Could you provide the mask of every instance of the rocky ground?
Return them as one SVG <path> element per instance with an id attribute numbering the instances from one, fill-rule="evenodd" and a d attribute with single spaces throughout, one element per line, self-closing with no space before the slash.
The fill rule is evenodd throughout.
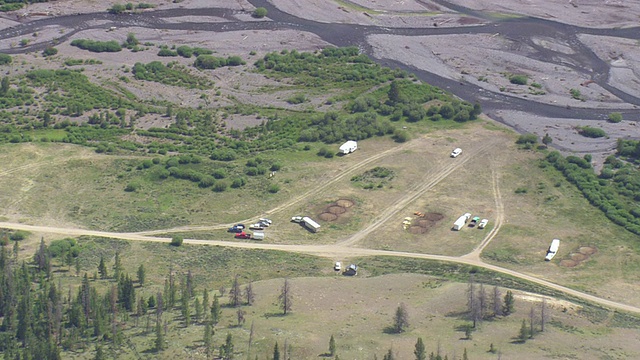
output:
<path id="1" fill-rule="evenodd" d="M 591 82 L 586 74 L 576 70 L 570 59 L 560 65 L 532 59 L 537 49 L 496 32 L 492 33 L 416 36 L 386 35 L 369 35 L 366 40 L 378 58 L 389 58 L 455 80 L 463 80 L 478 86 L 488 93 L 501 93 L 535 102 L 578 108 L 613 109 L 635 109 L 609 91 Z M 272 4 L 285 13 L 320 22 L 357 24 L 393 28 L 439 28 L 466 26 L 488 22 L 480 18 L 461 14 L 430 1 L 397 0 L 353 1 L 270 0 Z M 73 38 L 122 41 L 130 31 L 142 42 L 208 47 L 223 55 L 240 55 L 251 61 L 266 52 L 285 48 L 312 51 L 329 45 L 314 34 L 297 30 L 262 30 L 219 32 L 199 31 L 159 30 L 140 27 L 129 27 L 109 31 L 92 29 L 76 33 Z M 640 16 L 640 2 L 574 0 L 568 1 L 550 0 L 535 2 L 526 0 L 488 1 L 453 0 L 452 3 L 503 17 L 519 14 L 588 27 L 623 27 L 636 24 Z M 575 126 L 585 123 L 580 119 L 549 119 L 520 112 L 500 111 L 499 116 L 520 132 L 549 133 L 562 151 L 582 153 L 599 153 L 601 159 L 611 152 L 618 137 L 640 138 L 634 123 L 639 119 L 627 118 L 621 124 L 610 124 L 605 121 L 590 121 L 589 125 L 603 127 L 610 137 L 602 141 L 583 138 L 575 130 Z M 582 34 L 578 38 L 602 60 L 611 65 L 608 84 L 633 96 L 640 96 L 640 51 L 635 40 Z M 106 11 L 115 1 L 97 3 L 84 0 L 63 0 L 54 2 L 33 4 L 24 9 L 0 16 L 0 29 L 45 16 Z M 224 88 L 235 96 L 255 103 L 283 105 L 285 100 L 261 96 L 254 90 L 261 84 L 256 79 L 233 70 L 221 70 L 211 74 L 218 87 Z M 110 75 L 101 72 L 95 77 L 120 76 L 118 66 L 156 60 L 155 51 L 129 53 L 124 61 L 120 55 L 88 53 L 64 43 L 59 46 L 62 55 L 73 58 L 91 58 L 100 60 L 114 69 Z M 249 15 L 254 8 L 247 0 L 219 1 L 187 0 L 179 3 L 151 0 L 160 9 L 182 8 L 223 7 L 232 10 L 234 18 L 244 21 L 255 20 Z M 142 97 L 153 96 L 191 106 L 208 105 L 203 99 L 175 89 L 147 89 L 131 85 L 129 90 Z M 70 29 L 54 26 L 33 35 L 0 39 L 0 49 L 17 48 L 25 37 L 31 43 L 50 41 Z M 540 36 L 531 40 L 538 47 L 556 52 L 560 58 L 574 54 L 571 44 L 550 37 Z M 196 22 L 221 23 L 229 20 L 215 17 L 186 16 L 165 19 L 167 23 Z M 525 74 L 529 79 L 529 86 L 510 84 L 509 74 Z M 45 67 L 48 63 L 36 55 L 23 55 Z M 569 92 L 573 89 L 580 91 L 580 99 L 573 98 Z M 193 60 L 178 59 L 187 65 Z M 247 56 L 250 51 L 256 51 L 255 57 Z"/>

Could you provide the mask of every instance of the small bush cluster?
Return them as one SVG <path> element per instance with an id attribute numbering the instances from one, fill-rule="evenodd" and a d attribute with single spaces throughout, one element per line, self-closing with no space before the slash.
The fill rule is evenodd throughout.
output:
<path id="1" fill-rule="evenodd" d="M 194 66 L 200 69 L 215 69 L 220 67 L 229 66 L 238 66 L 246 64 L 240 57 L 236 56 L 231 56 L 227 58 L 217 57 L 210 55 L 199 55 L 195 61 Z"/>
<path id="2" fill-rule="evenodd" d="M 85 39 L 75 39 L 69 45 L 77 47 L 81 49 L 86 50 L 93 52 L 118 52 L 122 50 L 122 48 L 120 44 L 114 40 L 108 41 L 97 41 Z"/>

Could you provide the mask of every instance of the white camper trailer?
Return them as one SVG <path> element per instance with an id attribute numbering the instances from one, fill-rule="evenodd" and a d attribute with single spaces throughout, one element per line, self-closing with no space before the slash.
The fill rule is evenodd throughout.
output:
<path id="1" fill-rule="evenodd" d="M 548 261 L 552 260 L 553 258 L 556 254 L 559 248 L 560 240 L 558 239 L 553 239 L 551 244 L 548 250 L 546 255 L 545 260 Z"/>
<path id="2" fill-rule="evenodd" d="M 303 217 L 302 222 L 304 226 L 308 229 L 313 232 L 317 232 L 320 227 L 320 225 L 309 217 Z"/>
<path id="3" fill-rule="evenodd" d="M 455 231 L 462 229 L 471 216 L 471 214 L 469 213 L 465 213 L 465 214 L 459 217 L 454 223 L 452 230 L 457 230 Z"/>
<path id="4" fill-rule="evenodd" d="M 356 141 L 352 141 L 350 140 L 341 145 L 339 149 L 341 154 L 348 154 L 354 152 L 357 148 L 357 143 Z"/>

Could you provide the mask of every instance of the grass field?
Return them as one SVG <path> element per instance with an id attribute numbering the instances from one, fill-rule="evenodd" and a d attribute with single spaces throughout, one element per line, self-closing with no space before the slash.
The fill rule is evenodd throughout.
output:
<path id="1" fill-rule="evenodd" d="M 184 246 L 176 248 L 163 244 L 118 241 L 100 238 L 80 237 L 82 271 L 91 274 L 95 271 L 100 256 L 104 256 L 108 264 L 113 264 L 114 251 L 120 251 L 124 271 L 134 275 L 139 263 L 148 269 L 146 286 L 137 289 L 137 296 L 147 297 L 161 290 L 171 267 L 179 280 L 190 269 L 194 276 L 198 297 L 205 288 L 210 290 L 210 300 L 221 285 L 230 288 L 234 274 L 238 274 L 243 285 L 252 280 L 256 299 L 254 306 L 242 306 L 247 321 L 238 327 L 235 308 L 227 307 L 228 296 L 222 298 L 222 318 L 216 329 L 213 342 L 220 346 L 229 332 L 233 336 L 237 358 L 246 358 L 251 325 L 254 329 L 251 357 L 264 358 L 272 352 L 276 340 L 281 350 L 285 343 L 291 346 L 291 356 L 297 358 L 316 358 L 327 352 L 330 335 L 335 336 L 339 358 L 371 359 L 393 348 L 398 358 L 411 358 L 416 338 L 422 337 L 429 353 L 440 351 L 451 359 L 460 358 L 466 347 L 470 359 L 494 359 L 499 355 L 487 351 L 492 343 L 503 358 L 536 359 L 551 357 L 599 359 L 605 354 L 620 358 L 634 358 L 640 354 L 635 337 L 640 321 L 635 317 L 629 317 L 599 308 L 548 298 L 547 302 L 549 317 L 545 331 L 522 345 L 515 340 L 523 319 L 528 319 L 531 307 L 539 317 L 541 297 L 532 293 L 516 291 L 516 311 L 512 315 L 482 322 L 467 340 L 463 328 L 470 323 L 465 316 L 468 267 L 449 266 L 429 261 L 389 258 L 351 259 L 362 266 L 357 277 L 342 277 L 331 269 L 332 261 L 313 257 L 272 251 L 246 251 L 213 247 Z M 118 358 L 134 358 L 133 349 L 145 357 L 160 358 L 204 358 L 202 338 L 205 326 L 197 323 L 185 328 L 178 310 L 165 312 L 164 319 L 169 320 L 167 330 L 168 348 L 161 354 L 153 353 L 153 326 L 149 335 L 145 335 L 146 317 L 139 319 L 137 328 L 131 321 L 122 330 L 132 342 L 118 351 Z M 405 333 L 399 334 L 388 333 L 395 310 L 401 302 L 408 306 L 410 325 Z M 281 316 L 277 301 L 284 277 L 290 277 L 293 295 L 293 308 L 289 315 Z M 489 295 L 493 290 L 492 282 L 523 286 L 480 270 L 475 277 L 485 285 Z M 79 283 L 80 277 L 73 276 L 74 271 L 56 267 L 54 272 L 64 288 Z M 114 283 L 105 279 L 91 282 L 103 290 Z M 91 354 L 64 353 L 66 358 L 90 359 Z M 37 239 L 25 240 L 25 247 L 35 246 Z M 23 248 L 20 252 L 23 257 L 28 252 Z M 152 326 L 155 315 L 149 315 Z M 502 296 L 507 289 L 500 287 Z"/>

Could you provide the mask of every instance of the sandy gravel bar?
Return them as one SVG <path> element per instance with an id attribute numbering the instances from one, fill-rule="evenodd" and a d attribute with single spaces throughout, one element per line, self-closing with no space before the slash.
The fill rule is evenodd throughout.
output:
<path id="1" fill-rule="evenodd" d="M 535 0 L 450 0 L 450 3 L 463 6 L 471 9 L 493 13 L 515 14 L 541 18 L 563 23 L 587 27 L 602 28 L 637 26 L 640 21 L 640 1 L 632 0 L 547 0 L 543 1 Z"/>

